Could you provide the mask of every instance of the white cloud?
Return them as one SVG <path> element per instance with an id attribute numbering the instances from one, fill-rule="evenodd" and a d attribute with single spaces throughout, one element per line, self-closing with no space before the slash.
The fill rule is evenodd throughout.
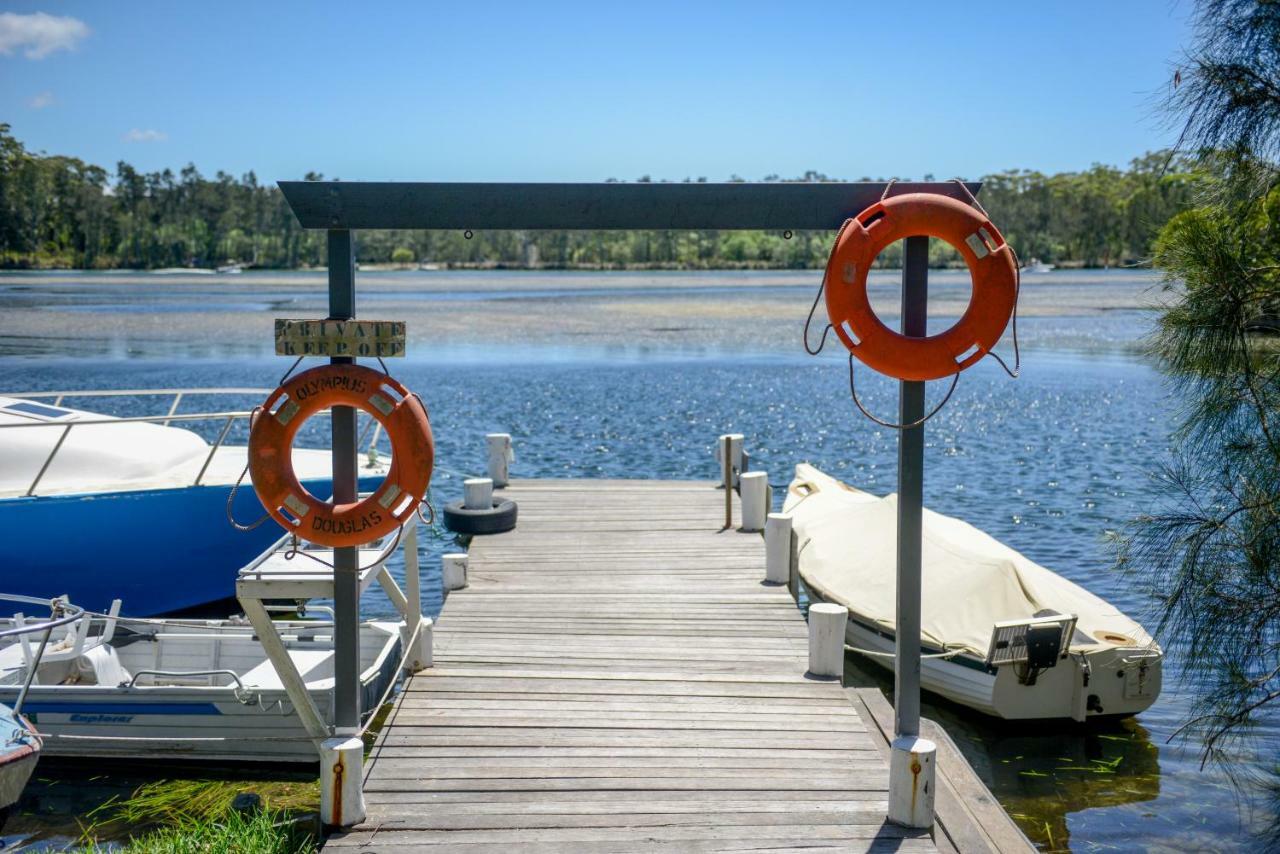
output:
<path id="1" fill-rule="evenodd" d="M 127 142 L 147 143 L 148 142 L 161 142 L 167 140 L 167 134 L 163 132 L 152 129 L 140 129 L 134 128 L 129 131 L 123 136 L 123 140 Z"/>
<path id="2" fill-rule="evenodd" d="M 50 91 L 46 90 L 38 93 L 28 100 L 27 104 L 31 109 L 40 110 L 49 107 L 55 103 L 54 94 Z"/>
<path id="3" fill-rule="evenodd" d="M 24 55 L 30 59 L 40 59 L 59 50 L 71 50 L 90 33 L 89 27 L 81 20 L 68 16 L 55 16 L 42 12 L 27 14 L 5 12 L 0 14 L 0 55 L 11 55 L 16 49 L 24 49 Z"/>

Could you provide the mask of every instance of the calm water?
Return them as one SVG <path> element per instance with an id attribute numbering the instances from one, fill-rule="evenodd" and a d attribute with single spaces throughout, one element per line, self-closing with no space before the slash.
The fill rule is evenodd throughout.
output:
<path id="1" fill-rule="evenodd" d="M 362 303 L 370 317 L 402 310 L 412 315 L 410 358 L 391 367 L 431 408 L 442 473 L 435 483 L 437 501 L 460 494 L 458 476 L 481 468 L 484 432 L 511 431 L 517 448 L 517 477 L 714 477 L 713 440 L 721 432 L 744 432 L 753 459 L 775 484 L 788 482 L 795 463 L 808 460 L 856 485 L 884 493 L 895 488 L 895 435 L 859 417 L 849 400 L 845 361 L 835 354 L 805 358 L 796 339 L 816 283 L 814 274 L 713 274 L 708 276 L 459 274 L 361 274 Z M 1136 341 L 1148 328 L 1151 279 L 1140 275 L 1061 272 L 1028 282 L 1023 375 L 1014 382 L 989 361 L 966 373 L 949 405 L 927 427 L 926 502 L 934 509 L 963 518 L 1141 618 L 1151 606 L 1112 573 L 1104 537 L 1151 504 L 1150 477 L 1164 454 L 1175 408 L 1158 373 L 1134 354 Z M 1105 730 L 1014 728 L 942 703 L 925 711 L 946 725 L 984 779 L 1032 838 L 1046 848 L 1077 851 L 1258 850 L 1269 804 L 1260 798 L 1255 812 L 1218 771 L 1199 771 L 1195 749 L 1167 742 L 1188 711 L 1177 660 L 1167 661 L 1165 694 L 1149 712 Z M 245 342 L 231 325 L 240 306 L 259 320 L 323 311 L 322 278 L 306 275 L 157 284 L 142 276 L 0 276 L 0 390 L 275 384 L 286 364 L 268 355 L 268 342 Z M 893 413 L 897 390 L 863 370 L 858 385 L 872 411 Z M 941 315 L 968 289 L 953 274 L 939 274 L 934 292 Z M 498 304 L 515 301 L 518 313 L 540 321 L 523 336 L 513 335 Z M 51 316 L 87 318 L 57 342 L 30 330 L 51 328 Z M 438 564 L 429 553 L 428 609 L 439 609 Z M 667 335 L 655 317 L 682 317 L 689 334 Z M 575 336 L 589 322 L 606 327 L 603 339 Z M 1269 762 L 1276 733 L 1265 727 L 1259 736 Z M 850 675 L 863 680 L 881 676 L 850 661 Z M 386 603 L 369 596 L 365 608 L 384 612 Z M 204 335 L 172 335 L 174 329 L 204 329 Z M 132 412 L 137 400 L 114 404 Z M 444 542 L 424 546 L 438 556 Z"/>

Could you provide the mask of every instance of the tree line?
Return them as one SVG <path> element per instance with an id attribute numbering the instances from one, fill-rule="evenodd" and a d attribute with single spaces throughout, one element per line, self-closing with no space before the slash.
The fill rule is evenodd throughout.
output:
<path id="1" fill-rule="evenodd" d="M 116 268 L 213 267 L 234 263 L 263 268 L 322 267 L 325 257 L 325 235 L 300 228 L 276 186 L 262 183 L 252 171 L 239 178 L 220 171 L 208 179 L 193 166 L 144 174 L 122 160 L 112 172 L 73 157 L 29 151 L 0 123 L 0 266 L 11 268 Z M 1087 171 L 1053 174 L 1018 169 L 983 177 L 982 203 L 1021 256 L 1053 263 L 1094 267 L 1144 263 L 1151 255 L 1154 238 L 1167 221 L 1192 204 L 1199 177 L 1186 159 L 1153 152 L 1132 161 L 1127 169 L 1096 165 Z M 358 260 L 364 264 L 428 262 L 456 266 L 538 266 L 556 268 L 815 268 L 826 264 L 832 233 L 764 231 L 478 232 L 469 239 L 461 232 L 369 230 L 358 234 Z M 958 255 L 942 243 L 931 249 L 931 261 L 939 266 L 959 263 Z M 900 247 L 889 247 L 879 260 L 885 267 L 898 265 Z M 810 172 L 793 180 L 768 175 L 764 180 L 829 181 L 825 174 Z M 304 180 L 323 180 L 323 175 L 308 173 Z"/>

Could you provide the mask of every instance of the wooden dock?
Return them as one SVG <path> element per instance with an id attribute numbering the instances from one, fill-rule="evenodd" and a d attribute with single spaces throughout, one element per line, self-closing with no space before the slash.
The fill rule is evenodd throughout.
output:
<path id="1" fill-rule="evenodd" d="M 873 710 L 838 683 L 807 676 L 807 626 L 785 587 L 763 584 L 765 552 L 761 536 L 722 530 L 725 494 L 709 482 L 544 480 L 516 482 L 504 494 L 520 503 L 517 531 L 471 542 L 467 589 L 452 592 L 435 629 L 435 666 L 412 678 L 401 694 L 365 767 L 366 822 L 328 839 L 327 848 L 373 851 L 547 852 L 720 851 L 961 851 L 1030 850 L 998 805 L 977 812 L 954 801 L 973 797 L 946 781 L 939 786 L 938 823 L 932 835 L 885 823 L 888 768 Z"/>

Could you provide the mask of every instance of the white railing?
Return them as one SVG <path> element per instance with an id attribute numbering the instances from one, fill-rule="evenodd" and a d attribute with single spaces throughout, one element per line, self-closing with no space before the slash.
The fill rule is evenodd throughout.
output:
<path id="1" fill-rule="evenodd" d="M 173 422 L 188 422 L 226 419 L 216 441 L 212 446 L 192 484 L 199 486 L 214 457 L 223 444 L 236 420 L 240 418 L 248 419 L 253 411 L 223 411 L 177 415 L 177 410 L 185 395 L 267 395 L 271 390 L 255 388 L 215 388 L 209 389 L 187 388 L 172 389 L 84 390 L 6 393 L 2 396 L 20 399 L 41 400 L 52 399 L 52 406 L 61 406 L 65 398 L 122 397 L 173 397 L 164 415 L 118 417 L 84 418 L 66 422 L 56 421 L 36 421 L 0 424 L 0 429 L 40 428 L 60 427 L 62 432 L 23 495 L 27 497 L 32 496 L 74 427 L 96 425 L 130 423 L 159 423 L 167 427 Z"/>
<path id="2" fill-rule="evenodd" d="M 178 414 L 177 410 L 185 396 L 246 395 L 259 396 L 264 399 L 271 393 L 272 389 L 244 387 L 211 388 L 96 390 L 21 392 L 1 392 L 0 396 L 17 399 L 44 400 L 52 399 L 52 406 L 60 406 L 68 398 L 125 397 L 172 397 L 165 414 L 119 417 L 82 418 L 74 421 L 50 420 L 0 424 L 1 429 L 61 428 L 61 434 L 23 496 L 32 496 L 74 427 L 81 426 L 133 423 L 157 423 L 168 427 L 174 422 L 224 420 L 220 433 L 210 449 L 192 484 L 196 486 L 200 485 L 218 450 L 222 447 L 237 419 L 250 419 L 254 410 L 220 411 Z M 370 418 L 359 441 L 363 442 L 370 426 L 381 426 Z M 379 438 L 376 431 L 370 446 L 371 451 Z"/>
<path id="3" fill-rule="evenodd" d="M 252 417 L 253 411 L 221 411 L 185 414 L 176 414 L 184 396 L 240 395 L 255 395 L 264 398 L 271 393 L 271 389 L 247 387 L 221 387 L 213 388 L 98 390 L 49 391 L 35 392 L 0 392 L 0 397 L 19 399 L 42 400 L 52 399 L 52 406 L 61 406 L 65 398 L 172 396 L 167 413 L 160 415 L 117 417 L 106 417 L 65 422 L 55 420 L 0 424 L 0 429 L 15 428 L 62 427 L 62 433 L 24 494 L 25 498 L 32 496 L 74 426 L 131 423 L 158 423 L 165 426 L 178 422 L 225 419 L 222 429 L 193 482 L 196 486 L 200 485 L 209 466 L 237 419 Z M 372 461 L 377 459 L 376 445 L 381 434 L 381 426 L 376 420 L 369 418 L 357 442 L 363 445 L 371 427 L 373 431 L 368 449 Z"/>

